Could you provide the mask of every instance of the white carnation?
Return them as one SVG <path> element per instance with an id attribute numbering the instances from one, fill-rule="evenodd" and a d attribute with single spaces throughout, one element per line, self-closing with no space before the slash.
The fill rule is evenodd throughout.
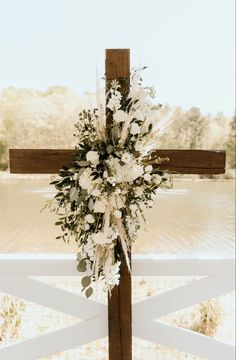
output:
<path id="1" fill-rule="evenodd" d="M 99 155 L 97 151 L 90 151 L 86 154 L 86 158 L 88 162 L 89 161 L 93 164 L 99 162 Z"/>
<path id="2" fill-rule="evenodd" d="M 133 135 L 139 134 L 140 132 L 140 128 L 138 124 L 136 123 L 132 123 L 130 130 L 130 133 Z"/>

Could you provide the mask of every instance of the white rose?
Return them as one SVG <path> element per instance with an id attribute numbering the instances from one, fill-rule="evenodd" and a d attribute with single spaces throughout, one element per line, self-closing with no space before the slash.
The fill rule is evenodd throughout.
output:
<path id="1" fill-rule="evenodd" d="M 95 212 L 93 213 L 105 213 L 106 207 L 106 206 L 105 202 L 101 200 L 97 200 L 95 203 L 93 211 Z"/>
<path id="2" fill-rule="evenodd" d="M 114 214 L 115 217 L 120 219 L 122 216 L 122 212 L 118 210 L 116 210 L 115 209 Z"/>
<path id="3" fill-rule="evenodd" d="M 90 224 L 93 224 L 95 221 L 94 217 L 90 214 L 89 214 L 85 216 L 85 221 Z"/>
<path id="4" fill-rule="evenodd" d="M 131 155 L 129 153 L 125 152 L 122 156 L 121 160 L 125 163 L 127 163 L 131 161 Z"/>
<path id="5" fill-rule="evenodd" d="M 144 176 L 144 180 L 149 182 L 151 179 L 152 178 L 150 174 L 149 173 L 145 173 Z"/>
<path id="6" fill-rule="evenodd" d="M 145 167 L 145 172 L 151 172 L 153 170 L 153 166 L 151 165 L 149 165 Z"/>
<path id="7" fill-rule="evenodd" d="M 130 133 L 133 135 L 139 134 L 140 132 L 140 128 L 138 124 L 136 123 L 132 123 L 130 130 Z"/>
<path id="8" fill-rule="evenodd" d="M 113 116 L 114 121 L 118 123 L 125 122 L 127 120 L 128 116 L 129 115 L 122 110 L 118 110 Z"/>
<path id="9" fill-rule="evenodd" d="M 101 193 L 99 189 L 94 189 L 91 194 L 93 196 L 97 197 L 101 195 Z"/>
<path id="10" fill-rule="evenodd" d="M 86 158 L 88 162 L 89 161 L 93 164 L 99 162 L 99 155 L 97 151 L 90 151 L 86 154 Z"/>

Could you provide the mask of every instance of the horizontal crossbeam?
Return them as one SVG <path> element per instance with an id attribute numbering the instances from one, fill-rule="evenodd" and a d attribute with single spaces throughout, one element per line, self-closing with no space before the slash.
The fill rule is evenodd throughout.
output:
<path id="1" fill-rule="evenodd" d="M 152 158 L 160 157 L 163 158 L 168 157 L 169 161 L 164 161 L 161 165 L 155 165 L 155 159 L 149 161 L 155 166 L 159 166 L 161 169 L 176 173 L 185 174 L 220 174 L 225 172 L 225 152 L 218 150 L 156 150 L 153 154 Z M 10 173 L 47 174 L 51 174 L 58 173 L 59 169 L 64 165 L 68 167 L 73 166 L 74 156 L 74 150 L 42 149 L 9 149 L 10 167 Z"/>

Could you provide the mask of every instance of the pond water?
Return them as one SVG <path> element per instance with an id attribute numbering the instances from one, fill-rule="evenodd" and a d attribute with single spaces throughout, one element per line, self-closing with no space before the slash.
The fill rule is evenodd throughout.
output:
<path id="1" fill-rule="evenodd" d="M 137 241 L 134 246 L 134 253 L 208 254 L 232 254 L 234 250 L 235 213 L 234 208 L 234 181 L 180 181 L 176 180 L 173 189 L 166 192 L 160 190 L 157 202 L 153 209 L 147 210 L 146 215 L 148 224 L 147 231 L 142 230 Z M 15 252 L 31 252 L 35 253 L 56 252 L 68 253 L 74 251 L 76 247 L 73 243 L 68 245 L 54 238 L 61 232 L 54 226 L 55 215 L 46 211 L 39 213 L 45 202 L 53 195 L 52 189 L 48 186 L 49 179 L 18 179 L 13 177 L 9 179 L 0 179 L 0 252 L 4 253 Z"/>

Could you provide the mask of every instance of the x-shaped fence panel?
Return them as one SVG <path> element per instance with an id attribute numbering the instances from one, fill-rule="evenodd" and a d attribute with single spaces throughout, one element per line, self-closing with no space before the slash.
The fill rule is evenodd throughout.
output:
<path id="1" fill-rule="evenodd" d="M 157 319 L 161 317 L 197 304 L 208 299 L 222 295 L 234 290 L 234 258 L 188 258 L 143 256 L 133 258 L 133 276 L 204 276 L 201 279 L 133 304 L 133 335 L 139 338 L 197 355 L 212 360 L 234 360 L 235 350 L 234 346 L 204 335 L 166 323 Z M 32 360 L 80 346 L 108 336 L 107 309 L 106 305 L 45 283 L 31 277 L 38 276 L 78 276 L 76 269 L 74 257 L 70 255 L 0 255 L 0 291 L 55 310 L 82 320 L 74 325 L 27 340 L 17 343 L 0 347 L 0 358 L 6 360 L 14 360 L 23 359 Z"/>

